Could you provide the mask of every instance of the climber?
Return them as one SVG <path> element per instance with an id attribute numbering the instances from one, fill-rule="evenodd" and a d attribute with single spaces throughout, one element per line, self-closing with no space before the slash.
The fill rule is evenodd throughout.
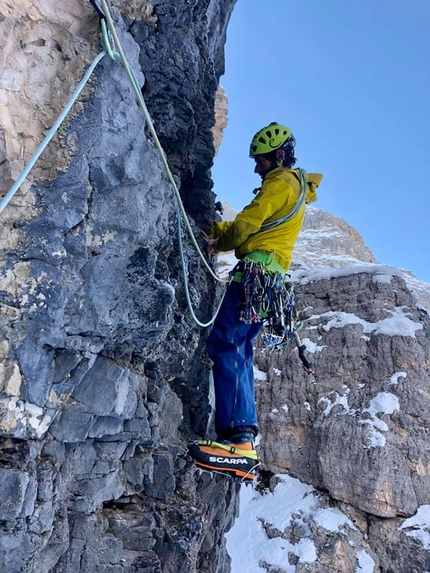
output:
<path id="1" fill-rule="evenodd" d="M 296 162 L 294 155 L 295 140 L 290 130 L 283 125 L 272 123 L 255 134 L 250 146 L 250 156 L 256 162 L 254 171 L 262 178 L 262 185 L 253 201 L 240 212 L 233 222 L 214 222 L 208 243 L 211 248 L 223 252 L 234 249 L 239 262 L 234 270 L 221 307 L 207 342 L 207 352 L 213 363 L 213 373 L 215 389 L 215 421 L 216 441 L 198 440 L 189 444 L 189 453 L 198 467 L 227 474 L 245 481 L 253 481 L 259 462 L 254 443 L 258 430 L 254 391 L 253 364 L 253 346 L 264 322 L 243 319 L 244 291 L 242 282 L 245 266 L 254 263 L 270 276 L 281 273 L 282 278 L 291 265 L 293 249 L 303 223 L 305 204 L 316 200 L 316 190 L 322 179 L 321 174 L 307 174 L 302 170 L 292 168 Z"/>

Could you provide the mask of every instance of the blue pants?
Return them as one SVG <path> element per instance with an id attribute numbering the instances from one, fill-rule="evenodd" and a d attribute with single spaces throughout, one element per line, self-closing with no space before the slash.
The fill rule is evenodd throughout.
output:
<path id="1" fill-rule="evenodd" d="M 243 299 L 243 289 L 240 283 L 232 282 L 227 289 L 225 297 L 207 342 L 208 355 L 214 363 L 213 370 L 216 404 L 215 425 L 217 433 L 223 430 L 238 426 L 253 426 L 258 427 L 254 392 L 253 359 L 253 346 L 256 338 L 262 328 L 262 323 L 256 323 L 246 324 L 240 320 L 240 304 Z"/>

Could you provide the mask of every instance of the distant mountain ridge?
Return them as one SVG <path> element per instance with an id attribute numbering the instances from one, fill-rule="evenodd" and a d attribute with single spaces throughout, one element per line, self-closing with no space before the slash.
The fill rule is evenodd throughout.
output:
<path id="1" fill-rule="evenodd" d="M 319 208 L 309 206 L 306 210 L 305 221 L 294 251 L 294 266 L 302 266 L 306 268 L 317 266 L 339 267 L 347 263 L 369 263 L 374 264 L 378 262 L 371 251 L 365 244 L 363 239 L 356 229 L 350 225 L 343 219 Z"/>

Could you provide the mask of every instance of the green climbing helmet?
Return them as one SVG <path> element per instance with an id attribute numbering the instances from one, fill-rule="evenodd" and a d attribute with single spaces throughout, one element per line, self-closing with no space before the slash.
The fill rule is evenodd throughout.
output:
<path id="1" fill-rule="evenodd" d="M 292 133 L 288 127 L 272 122 L 269 126 L 265 127 L 256 133 L 252 140 L 250 147 L 250 157 L 252 157 L 269 153 L 278 149 L 293 151 L 295 146 L 295 139 Z"/>

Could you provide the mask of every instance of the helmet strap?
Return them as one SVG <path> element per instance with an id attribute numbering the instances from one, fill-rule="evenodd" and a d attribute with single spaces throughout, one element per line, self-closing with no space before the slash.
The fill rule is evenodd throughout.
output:
<path id="1" fill-rule="evenodd" d="M 277 167 L 282 167 L 285 159 L 285 152 L 283 149 L 279 149 L 277 150 L 276 151 L 276 156 L 275 154 L 276 159 L 276 163 Z"/>

